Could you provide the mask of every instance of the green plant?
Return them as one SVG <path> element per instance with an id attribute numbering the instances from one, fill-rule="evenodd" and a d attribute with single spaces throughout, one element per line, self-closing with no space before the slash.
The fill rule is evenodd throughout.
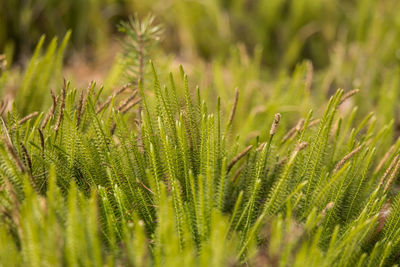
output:
<path id="1" fill-rule="evenodd" d="M 308 61 L 298 65 L 293 73 L 283 73 L 277 78 L 255 86 L 250 82 L 259 81 L 263 75 L 257 58 L 251 59 L 239 48 L 228 63 L 214 62 L 211 90 L 192 86 L 184 69 L 180 67 L 177 74 L 167 73 L 170 68 L 162 68 L 159 75 L 152 62 L 148 63 L 149 75 L 126 68 L 131 83 L 116 89 L 107 99 L 101 96 L 108 91 L 94 82 L 86 89 L 76 89 L 66 80 L 52 92 L 50 78 L 65 46 L 66 40 L 56 54 L 55 40 L 43 57 L 36 55 L 25 74 L 24 84 L 10 110 L 1 105 L 0 180 L 0 264 L 6 266 L 76 265 L 111 266 L 175 266 L 182 263 L 186 266 L 267 265 L 296 266 L 390 266 L 399 262 L 400 234 L 398 230 L 400 207 L 396 181 L 400 167 L 400 139 L 393 140 L 395 124 L 393 120 L 394 104 L 382 105 L 388 95 L 383 95 L 376 115 L 353 106 L 362 90 L 338 91 L 331 93 L 329 103 L 324 103 L 325 91 L 311 91 L 324 83 L 316 79 L 314 84 L 312 65 Z M 5 67 L 0 78 L 2 89 L 13 73 Z M 239 86 L 231 105 L 225 103 L 233 94 L 225 88 L 230 85 Z M 389 95 L 396 93 L 396 77 L 388 76 L 393 86 L 387 88 Z M 129 57 L 136 66 L 140 48 L 136 47 Z M 129 32 L 128 44 L 137 44 L 138 33 Z M 50 92 L 49 109 L 43 100 L 45 91 Z M 126 30 L 142 27 L 135 23 L 125 26 Z M 265 92 L 256 89 L 266 84 L 272 89 Z M 225 74 L 232 80 L 227 86 L 224 82 Z M 145 32 L 154 33 L 149 22 Z M 38 98 L 44 105 L 31 104 Z"/>
<path id="2" fill-rule="evenodd" d="M 341 89 L 333 96 L 320 120 L 314 121 L 311 112 L 289 137 L 283 138 L 285 133 L 278 128 L 280 116 L 276 116 L 271 130 L 265 125 L 266 139 L 251 139 L 245 151 L 238 153 L 244 145 L 226 139 L 231 119 L 222 117 L 218 104 L 215 112 L 210 112 L 200 95 L 193 101 L 188 85 L 188 79 L 182 68 L 181 75 L 184 91 L 184 105 L 176 93 L 177 85 L 171 75 L 169 87 L 162 86 L 153 67 L 153 96 L 146 95 L 150 88 L 138 88 L 143 104 L 141 129 L 133 130 L 126 120 L 117 94 L 104 104 L 98 104 L 100 92 L 95 84 L 80 94 L 65 82 L 57 101 L 47 117 L 42 113 L 35 118 L 20 120 L 17 112 L 9 113 L 2 126 L 1 163 L 1 234 L 4 241 L 0 246 L 1 262 L 7 266 L 20 264 L 37 266 L 43 264 L 94 265 L 113 264 L 160 265 L 176 265 L 178 261 L 198 265 L 279 261 L 281 265 L 318 266 L 345 266 L 364 263 L 387 265 L 396 262 L 400 237 L 397 230 L 398 196 L 390 203 L 390 187 L 398 173 L 400 142 L 396 142 L 377 167 L 377 156 L 383 154 L 381 142 L 390 132 L 391 124 L 381 129 L 368 116 L 360 125 L 354 125 L 351 115 L 338 119 L 338 106 L 347 98 Z"/>

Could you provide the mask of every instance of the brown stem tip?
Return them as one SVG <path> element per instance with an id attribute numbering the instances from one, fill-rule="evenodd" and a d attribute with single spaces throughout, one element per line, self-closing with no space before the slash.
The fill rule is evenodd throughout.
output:
<path id="1" fill-rule="evenodd" d="M 228 123 L 228 127 L 231 126 L 235 113 L 236 110 L 239 97 L 239 92 L 238 88 L 236 88 L 235 95 L 234 103 L 233 104 L 229 117 Z"/>
<path id="2" fill-rule="evenodd" d="M 360 145 L 352 151 L 343 157 L 336 165 L 333 171 L 333 173 L 335 173 L 340 170 L 347 161 L 352 158 L 355 154 L 359 152 L 363 146 L 364 145 Z"/>
<path id="3" fill-rule="evenodd" d="M 355 90 L 352 90 L 343 95 L 340 101 L 339 105 L 340 105 L 348 99 L 359 92 L 361 90 L 357 89 L 353 89 Z"/>
<path id="4" fill-rule="evenodd" d="M 274 119 L 273 123 L 271 127 L 270 134 L 271 136 L 275 135 L 277 128 L 278 127 L 281 116 L 281 114 L 280 113 L 276 113 L 274 117 Z"/>
<path id="5" fill-rule="evenodd" d="M 229 173 L 229 172 L 235 164 L 249 152 L 253 146 L 251 145 L 249 145 L 249 146 L 245 148 L 245 149 L 232 159 L 232 160 L 229 164 L 227 168 L 227 173 Z"/>
<path id="6" fill-rule="evenodd" d="M 384 191 L 387 191 L 394 180 L 394 179 L 396 176 L 400 167 L 400 160 L 398 160 L 394 169 L 388 181 L 385 186 Z"/>

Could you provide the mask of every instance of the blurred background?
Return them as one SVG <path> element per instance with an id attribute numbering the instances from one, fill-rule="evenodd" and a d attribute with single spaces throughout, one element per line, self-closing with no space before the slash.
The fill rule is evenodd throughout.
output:
<path id="1" fill-rule="evenodd" d="M 217 57 L 227 59 L 231 46 L 239 43 L 243 44 L 247 50 L 252 51 L 257 46 L 261 46 L 263 50 L 262 63 L 275 68 L 292 67 L 298 62 L 310 58 L 315 68 L 324 68 L 331 62 L 330 53 L 337 43 L 359 45 L 364 49 L 375 52 L 380 55 L 386 64 L 398 64 L 400 60 L 399 40 L 400 32 L 400 19 L 398 12 L 400 5 L 397 0 L 338 0 L 334 1 L 322 0 L 183 0 L 71 0 L 67 1 L 49 0 L 1 0 L 0 5 L 0 51 L 6 51 L 15 61 L 20 62 L 30 55 L 42 34 L 50 38 L 57 36 L 61 38 L 71 29 L 70 50 L 84 52 L 88 60 L 92 60 L 109 49 L 115 40 L 116 26 L 118 22 L 137 12 L 140 17 L 152 12 L 166 28 L 166 37 L 163 44 L 164 50 L 187 56 L 199 56 L 207 60 Z"/>
<path id="2" fill-rule="evenodd" d="M 394 122 L 394 131 L 400 130 L 398 114 L 400 47 L 400 1 L 396 0 L 220 0 L 40 0 L 0 0 L 0 53 L 5 55 L 3 71 L 8 73 L 0 78 L 0 89 L 3 97 L 16 98 L 24 107 L 23 114 L 49 104 L 50 98 L 44 98 L 42 103 L 28 104 L 27 95 L 33 87 L 39 95 L 53 85 L 60 83 L 59 76 L 66 76 L 78 87 L 82 87 L 92 80 L 101 81 L 107 91 L 124 82 L 121 77 L 124 67 L 124 60 L 120 43 L 121 35 L 117 29 L 118 23 L 136 13 L 139 18 L 151 13 L 164 28 L 163 38 L 153 56 L 161 75 L 178 71 L 177 64 L 183 64 L 193 85 L 199 85 L 204 95 L 214 100 L 219 95 L 228 108 L 232 102 L 235 86 L 242 92 L 242 102 L 238 112 L 243 115 L 247 124 L 258 123 L 261 118 L 276 111 L 293 114 L 287 123 L 293 123 L 300 117 L 304 117 L 310 108 L 317 110 L 336 89 L 342 88 L 346 91 L 360 87 L 360 92 L 354 99 L 360 111 L 360 118 L 373 110 L 382 123 Z M 41 71 L 35 70 L 38 65 L 52 70 L 52 74 L 47 77 L 40 76 Z"/>

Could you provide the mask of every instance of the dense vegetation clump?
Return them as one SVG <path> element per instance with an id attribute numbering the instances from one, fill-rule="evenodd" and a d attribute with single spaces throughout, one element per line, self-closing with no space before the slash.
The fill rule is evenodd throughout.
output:
<path id="1" fill-rule="evenodd" d="M 260 64 L 261 52 L 251 57 L 239 46 L 227 63 L 216 62 L 208 73 L 198 75 L 208 67 L 192 67 L 191 74 L 200 85 L 203 80 L 211 80 L 209 88 L 194 87 L 183 66 L 175 68 L 168 59 L 155 57 L 153 49 L 160 39 L 163 28 L 154 24 L 154 18 L 150 16 L 143 21 L 135 20 L 119 24 L 126 37 L 122 42 L 124 50 L 103 87 L 92 81 L 87 88 L 76 88 L 71 81 L 61 79 L 62 59 L 70 35 L 69 31 L 59 46 L 55 38 L 44 50 L 44 36 L 40 41 L 23 75 L 7 67 L 6 57 L 0 55 L 0 87 L 3 97 L 0 107 L 0 266 L 298 266 L 390 266 L 400 263 L 400 197 L 397 180 L 400 169 L 400 141 L 397 137 L 394 115 L 396 111 L 395 100 L 387 101 L 398 92 L 398 77 L 391 75 L 397 71 L 390 69 L 375 76 L 387 75 L 383 93 L 377 93 L 373 101 L 362 102 L 363 89 L 333 89 L 336 65 L 326 71 L 314 72 L 312 63 L 308 61 L 299 64 L 290 72 L 285 71 L 263 83 Z M 8 88 L 14 81 L 19 87 L 16 93 Z M 111 92 L 115 79 L 121 85 Z M 366 112 L 372 104 L 377 114 Z M 239 87 L 235 90 L 226 88 L 233 83 Z"/>

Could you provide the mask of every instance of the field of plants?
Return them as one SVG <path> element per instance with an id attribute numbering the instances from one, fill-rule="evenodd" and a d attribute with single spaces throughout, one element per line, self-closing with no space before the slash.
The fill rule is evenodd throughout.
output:
<path id="1" fill-rule="evenodd" d="M 341 266 L 399 266 L 400 261 L 400 0 L 388 0 L 74 0 L 66 1 L 48 0 L 28 1 L 0 0 L 0 266 L 296 266 L 302 267 Z"/>

